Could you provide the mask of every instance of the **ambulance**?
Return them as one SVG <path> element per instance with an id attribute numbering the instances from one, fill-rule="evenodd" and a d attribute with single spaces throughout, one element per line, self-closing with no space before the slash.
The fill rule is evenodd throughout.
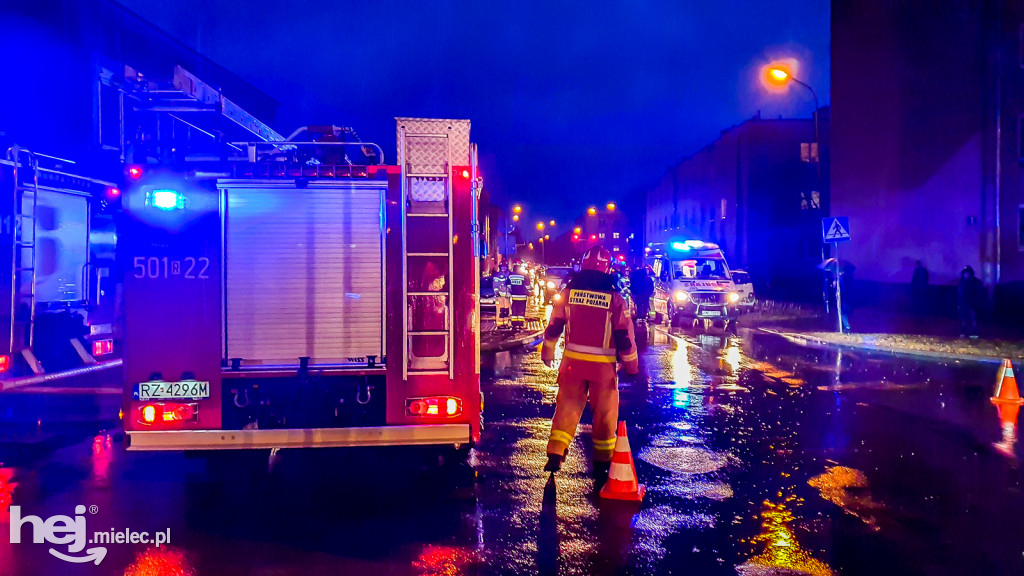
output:
<path id="1" fill-rule="evenodd" d="M 652 244 L 646 248 L 645 263 L 653 268 L 656 280 L 656 291 L 653 299 L 655 312 L 662 321 L 677 324 L 684 319 L 709 321 L 715 324 L 725 325 L 738 317 L 743 309 L 740 296 L 721 248 L 713 243 L 690 239 L 673 241 L 666 244 Z"/>

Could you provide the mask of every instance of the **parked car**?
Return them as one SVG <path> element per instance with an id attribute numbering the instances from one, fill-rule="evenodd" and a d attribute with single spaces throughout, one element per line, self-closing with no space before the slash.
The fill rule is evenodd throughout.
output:
<path id="1" fill-rule="evenodd" d="M 480 301 L 481 313 L 496 314 L 496 298 L 494 289 L 493 276 L 482 276 L 480 283 Z"/>
<path id="2" fill-rule="evenodd" d="M 752 282 L 748 272 L 741 270 L 732 270 L 731 272 L 733 283 L 735 287 L 735 291 L 740 295 L 739 306 L 748 309 L 752 308 L 756 302 L 756 298 Z"/>

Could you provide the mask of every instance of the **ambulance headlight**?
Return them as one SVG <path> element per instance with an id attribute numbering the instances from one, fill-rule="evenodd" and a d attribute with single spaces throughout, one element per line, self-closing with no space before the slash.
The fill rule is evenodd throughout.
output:
<path id="1" fill-rule="evenodd" d="M 682 290 L 676 290 L 674 293 L 674 297 L 675 301 L 680 302 L 686 302 L 689 298 L 689 294 Z"/>
<path id="2" fill-rule="evenodd" d="M 737 292 L 733 292 L 728 295 L 728 298 L 729 302 L 734 303 L 738 302 L 740 300 L 740 296 Z"/>

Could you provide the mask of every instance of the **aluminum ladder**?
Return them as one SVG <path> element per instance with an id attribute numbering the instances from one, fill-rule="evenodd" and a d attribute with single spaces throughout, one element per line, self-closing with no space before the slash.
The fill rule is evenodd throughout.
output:
<path id="1" fill-rule="evenodd" d="M 43 369 L 32 351 L 36 316 L 37 293 L 36 260 L 38 185 L 39 174 L 38 163 L 33 152 L 12 145 L 7 151 L 7 158 L 13 165 L 12 249 L 11 270 L 10 351 L 12 355 L 20 353 L 35 374 L 42 373 Z M 24 169 L 31 170 L 28 177 L 21 175 Z"/>
<path id="2" fill-rule="evenodd" d="M 451 311 L 453 299 L 452 277 L 453 269 L 453 228 L 451 171 L 452 167 L 452 144 L 448 134 L 408 132 L 403 125 L 399 130 L 399 164 L 402 168 L 402 247 L 404 262 L 402 279 L 405 310 L 403 378 L 420 375 L 444 375 L 454 379 L 453 345 L 454 327 Z M 410 222 L 416 219 L 443 219 L 447 234 L 443 251 L 422 251 L 423 239 L 410 238 Z M 447 261 L 447 270 L 437 279 L 443 282 L 443 289 L 437 289 L 436 283 L 410 291 L 409 270 L 420 270 L 419 266 L 411 266 L 415 260 L 442 259 Z M 417 306 L 431 306 L 444 311 L 444 328 L 431 330 L 414 327 Z M 418 340 L 424 343 L 443 336 L 445 345 L 441 355 L 416 356 L 414 343 Z M 443 305 L 439 305 L 438 298 L 443 298 Z M 410 252 L 410 239 L 414 244 Z"/>

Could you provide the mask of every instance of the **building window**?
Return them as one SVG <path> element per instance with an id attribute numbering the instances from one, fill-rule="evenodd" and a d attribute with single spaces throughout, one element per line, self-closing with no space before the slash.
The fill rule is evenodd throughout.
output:
<path id="1" fill-rule="evenodd" d="M 605 237 L 605 233 L 602 232 L 598 234 L 598 238 L 600 239 L 604 239 Z"/>
<path id="2" fill-rule="evenodd" d="M 613 252 L 619 252 L 620 250 L 619 246 L 615 245 L 617 246 L 613 246 Z"/>
<path id="3" fill-rule="evenodd" d="M 1018 217 L 1018 223 L 1019 229 L 1018 238 L 1019 250 L 1024 251 L 1024 204 L 1019 206 Z"/>
<path id="4" fill-rule="evenodd" d="M 620 233 L 618 232 L 613 232 L 612 235 L 613 239 L 617 239 L 620 237 Z"/>
<path id="5" fill-rule="evenodd" d="M 1019 28 L 1019 40 L 1018 44 L 1019 60 L 1019 64 L 1021 68 L 1024 68 L 1024 23 L 1022 23 Z"/>
<path id="6" fill-rule="evenodd" d="M 725 219 L 727 215 L 727 200 L 723 198 L 722 200 L 721 198 L 721 219 Z"/>
<path id="7" fill-rule="evenodd" d="M 1024 163 L 1024 115 L 1020 115 L 1018 119 L 1018 151 L 1019 159 Z"/>

